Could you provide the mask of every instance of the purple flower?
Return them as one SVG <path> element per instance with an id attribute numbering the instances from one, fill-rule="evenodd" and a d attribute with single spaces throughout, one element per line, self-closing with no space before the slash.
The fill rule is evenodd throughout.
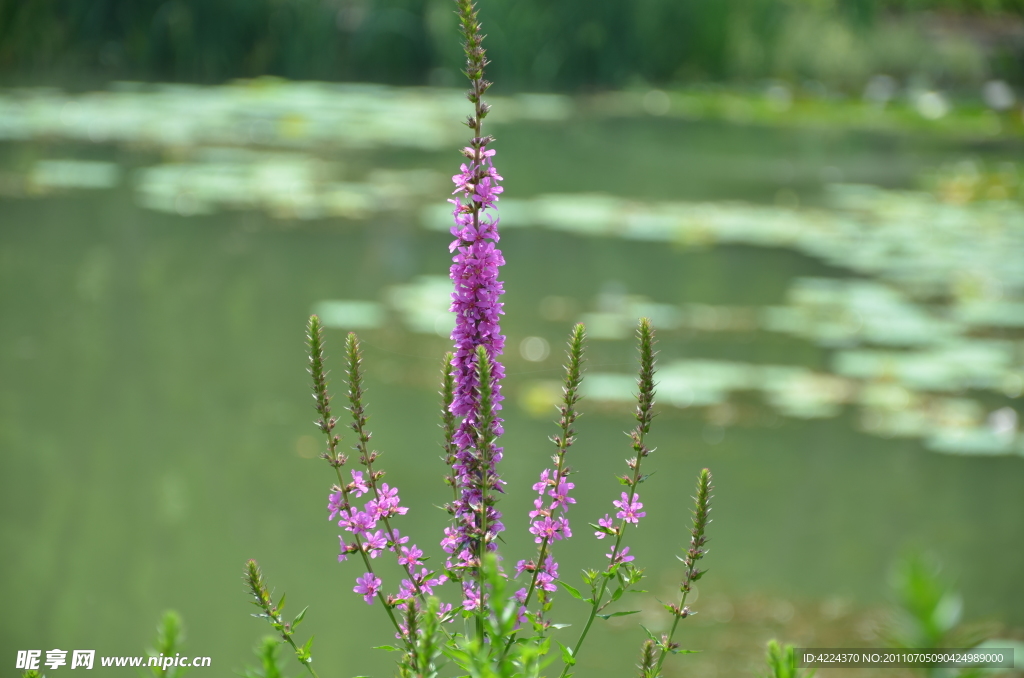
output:
<path id="1" fill-rule="evenodd" d="M 408 508 L 399 506 L 400 501 L 397 488 L 393 488 L 389 487 L 388 483 L 383 483 L 380 489 L 378 498 L 367 503 L 367 509 L 374 514 L 375 519 L 387 518 L 396 515 L 403 515 L 408 512 Z"/>
<path id="2" fill-rule="evenodd" d="M 544 538 L 550 541 L 559 540 L 572 534 L 568 530 L 568 520 L 563 517 L 554 518 L 544 517 L 532 524 L 529 531 L 535 535 L 535 543 L 541 543 Z"/>
<path id="3" fill-rule="evenodd" d="M 462 606 L 466 610 L 476 610 L 480 605 L 480 592 L 474 586 L 472 582 L 468 581 L 463 583 L 463 590 L 464 598 Z"/>
<path id="4" fill-rule="evenodd" d="M 626 492 L 622 492 L 621 496 L 621 500 L 613 501 L 613 505 L 621 510 L 616 514 L 616 518 L 624 520 L 627 522 L 637 524 L 639 519 L 645 516 L 645 512 L 639 510 L 644 506 L 639 501 L 639 495 L 635 493 L 631 502 Z"/>
<path id="5" fill-rule="evenodd" d="M 347 512 L 342 511 L 338 525 L 353 533 L 361 535 L 365 534 L 376 527 L 376 520 L 368 513 L 351 508 Z"/>
<path id="6" fill-rule="evenodd" d="M 351 485 L 351 491 L 355 492 L 357 498 L 362 496 L 364 494 L 369 492 L 369 487 L 363 477 L 362 471 L 352 470 L 351 473 L 353 481 Z"/>
<path id="7" fill-rule="evenodd" d="M 376 558 L 379 554 L 387 545 L 387 540 L 383 533 L 379 530 L 372 534 L 367 533 L 365 536 L 365 540 L 363 543 L 363 550 L 370 553 L 371 558 Z"/>
<path id="8" fill-rule="evenodd" d="M 396 551 L 397 547 L 410 541 L 408 536 L 401 537 L 398 529 L 392 529 L 391 533 L 388 535 L 387 546 L 390 551 Z"/>
<path id="9" fill-rule="evenodd" d="M 423 555 L 423 551 L 419 549 L 416 545 L 413 545 L 411 549 L 404 546 L 401 547 L 401 554 L 398 558 L 399 564 L 410 567 L 413 567 L 420 564 L 420 559 Z"/>
<path id="10" fill-rule="evenodd" d="M 609 564 L 613 565 L 632 561 L 635 557 L 627 555 L 629 551 L 629 547 L 625 547 L 615 555 L 614 560 Z M 604 555 L 611 560 L 613 557 L 613 553 L 609 553 Z"/>
<path id="11" fill-rule="evenodd" d="M 340 546 L 340 552 L 338 558 L 338 562 L 343 562 L 347 560 L 348 554 L 353 553 L 359 550 L 359 546 L 354 543 L 349 544 L 345 542 L 343 537 L 339 536 Z"/>
<path id="12" fill-rule="evenodd" d="M 411 581 L 407 579 L 402 579 L 397 598 L 404 600 L 409 600 L 415 597 L 416 593 L 416 589 Z"/>
<path id="13" fill-rule="evenodd" d="M 367 573 L 356 579 L 357 584 L 352 591 L 358 594 L 363 594 L 366 604 L 372 604 L 374 596 L 376 596 L 382 583 L 381 579 L 370 573 Z"/>
<path id="14" fill-rule="evenodd" d="M 343 510 L 342 507 L 344 504 L 344 497 L 343 493 L 340 489 L 338 492 L 331 493 L 329 496 L 328 510 L 330 511 L 329 520 L 333 520 L 336 515 Z"/>
<path id="15" fill-rule="evenodd" d="M 558 576 L 558 564 L 552 558 L 547 557 L 543 566 L 537 573 L 537 584 L 545 590 L 551 592 L 555 591 L 557 587 L 554 582 Z"/>
<path id="16" fill-rule="evenodd" d="M 429 571 L 425 568 L 421 568 L 420 574 L 414 574 L 414 579 L 419 587 L 428 595 L 433 595 L 433 587 L 441 585 L 448 581 L 447 576 L 443 574 L 435 578 L 430 578 L 434 573 Z"/>
<path id="17" fill-rule="evenodd" d="M 607 513 L 604 518 L 598 520 L 599 526 L 612 532 L 609 532 L 600 530 L 595 532 L 595 536 L 599 539 L 602 539 L 615 531 L 614 521 Z"/>
<path id="18" fill-rule="evenodd" d="M 451 526 L 444 529 L 445 537 L 440 544 L 445 552 L 450 554 L 454 552 L 457 545 L 460 539 L 460 534 L 458 529 L 452 526 Z"/>
<path id="19" fill-rule="evenodd" d="M 564 510 L 568 510 L 568 504 L 576 503 L 575 499 L 569 497 L 569 491 L 575 487 L 574 484 L 563 480 L 559 482 L 556 488 L 549 490 L 548 495 L 554 499 L 552 503 L 552 509 L 560 507 Z"/>

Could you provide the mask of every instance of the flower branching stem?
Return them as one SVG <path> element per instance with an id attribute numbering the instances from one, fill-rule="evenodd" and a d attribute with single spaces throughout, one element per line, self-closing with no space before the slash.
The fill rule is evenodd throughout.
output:
<path id="1" fill-rule="evenodd" d="M 652 420 L 655 390 L 654 378 L 656 358 L 654 330 L 649 318 L 641 318 L 638 325 L 637 333 L 640 364 L 639 368 L 637 404 L 635 415 L 638 424 L 630 434 L 635 457 L 627 462 L 632 471 L 632 476 L 624 476 L 623 480 L 629 484 L 627 507 L 633 505 L 638 485 L 644 481 L 645 477 L 641 475 L 641 461 L 653 451 L 645 445 L 645 437 L 649 433 Z M 618 561 L 622 554 L 620 550 L 628 518 L 624 517 L 620 521 L 616 531 L 616 540 L 609 556 L 609 566 L 603 574 L 598 592 L 593 596 L 589 617 L 572 651 L 573 659 L 577 658 L 579 652 L 599 611 L 607 605 L 603 600 L 609 584 L 615 573 L 621 565 Z M 561 674 L 561 678 L 565 678 L 572 664 L 566 664 Z"/>

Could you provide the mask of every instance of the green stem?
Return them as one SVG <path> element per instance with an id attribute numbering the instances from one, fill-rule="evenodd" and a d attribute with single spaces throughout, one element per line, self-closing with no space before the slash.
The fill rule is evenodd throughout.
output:
<path id="1" fill-rule="evenodd" d="M 585 639 L 599 610 L 605 607 L 600 604 L 607 589 L 608 583 L 613 575 L 607 572 L 603 575 L 600 591 L 594 598 L 590 615 L 586 624 L 572 652 L 573 657 L 575 658 Z M 608 568 L 610 572 L 615 566 L 615 560 L 619 553 L 619 548 L 625 531 L 626 519 L 622 519 L 618 527 L 616 541 L 611 553 L 610 563 Z M 635 467 L 633 480 L 628 497 L 627 506 L 631 506 L 640 475 L 640 461 L 642 456 L 638 455 Z M 639 439 L 642 445 L 643 433 L 642 427 L 638 427 L 639 433 Z M 569 668 L 567 664 L 560 675 L 564 678 Z"/>
<path id="2" fill-rule="evenodd" d="M 659 675 L 664 661 L 667 655 L 679 622 L 682 618 L 682 614 L 676 614 L 666 642 L 662 646 L 661 650 L 654 674 L 655 676 Z M 690 591 L 687 590 L 682 593 L 678 608 L 680 611 L 684 609 L 687 596 Z"/>

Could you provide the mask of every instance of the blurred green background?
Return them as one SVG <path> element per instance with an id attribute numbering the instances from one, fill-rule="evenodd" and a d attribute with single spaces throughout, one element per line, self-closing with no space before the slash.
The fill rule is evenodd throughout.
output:
<path id="1" fill-rule="evenodd" d="M 503 89 L 547 90 L 621 88 L 639 81 L 664 86 L 696 82 L 755 82 L 766 77 L 815 80 L 843 91 L 858 93 L 871 76 L 882 72 L 897 78 L 923 78 L 945 87 L 973 89 L 990 77 L 1018 83 L 1024 78 L 1021 0 L 737 0 L 717 4 L 695 0 L 647 0 L 611 2 L 521 0 L 492 2 L 485 17 L 494 81 Z M 0 66 L 5 81 L 24 83 L 57 82 L 70 86 L 125 79 L 220 83 L 227 79 L 271 74 L 292 79 L 377 82 L 406 85 L 455 84 L 464 58 L 453 35 L 452 8 L 444 0 L 98 0 L 86 4 L 72 0 L 5 0 L 0 6 Z"/>
<path id="2" fill-rule="evenodd" d="M 1024 441 L 1019 424 L 1024 383 L 1024 109 L 1024 5 L 1014 1 L 513 2 L 481 0 L 490 53 L 496 162 L 507 187 L 501 201 L 506 297 L 505 517 L 508 560 L 529 554 L 530 487 L 548 460 L 563 343 L 573 322 L 586 321 L 591 337 L 575 467 L 574 539 L 559 554 L 565 579 L 606 552 L 585 526 L 610 510 L 628 449 L 633 325 L 640 314 L 654 318 L 662 352 L 653 477 L 642 493 L 648 516 L 628 538 L 651 577 L 640 621 L 655 630 L 667 624 L 657 600 L 671 598 L 695 474 L 709 465 L 717 484 L 708 568 L 680 641 L 702 652 L 666 664 L 671 676 L 755 675 L 768 638 L 822 648 L 879 645 L 892 601 L 890 568 L 908 548 L 933 552 L 964 596 L 964 619 L 988 621 L 1000 637 L 1024 639 Z M 399 527 L 436 559 L 445 516 L 436 396 L 441 355 L 449 348 L 447 197 L 466 137 L 456 22 L 448 2 L 6 1 L 0 3 L 0 569 L 4 598 L 0 654 L 10 675 L 18 649 L 95 649 L 99 655 L 141 655 L 164 609 L 180 610 L 188 632 L 185 653 L 213 657 L 212 675 L 230 675 L 247 664 L 266 626 L 252 618 L 241 578 L 244 560 L 255 557 L 291 607 L 312 606 L 305 621 L 321 676 L 390 675 L 386 619 L 352 592 L 357 564 L 336 562 L 338 528 L 325 519 L 331 473 L 319 459 L 303 349 L 304 320 L 314 311 L 325 320 L 334 374 L 346 330 L 357 330 L 364 341 L 372 429 L 383 467 L 411 510 Z M 629 616 L 597 628 L 580 662 L 587 675 L 621 675 L 634 664 L 643 633 Z M 582 613 L 566 595 L 555 616 L 579 625 Z M 397 571 L 384 569 L 385 589 L 397 588 Z"/>

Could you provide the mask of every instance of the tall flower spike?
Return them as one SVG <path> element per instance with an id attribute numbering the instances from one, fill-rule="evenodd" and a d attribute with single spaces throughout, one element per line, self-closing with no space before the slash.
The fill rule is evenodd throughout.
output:
<path id="1" fill-rule="evenodd" d="M 529 562 L 521 561 L 517 568 L 517 572 L 528 571 L 533 573 L 530 585 L 526 590 L 523 604 L 529 606 L 534 590 L 547 591 L 555 590 L 553 582 L 557 577 L 558 564 L 551 555 L 553 542 L 572 536 L 567 515 L 569 505 L 576 502 L 569 494 L 575 485 L 567 480 L 571 471 L 565 462 L 566 451 L 575 442 L 575 430 L 573 426 L 578 416 L 575 407 L 580 398 L 579 391 L 582 380 L 582 369 L 585 335 L 585 325 L 577 324 L 570 335 L 562 402 L 559 407 L 560 418 L 558 423 L 562 433 L 551 438 L 557 449 L 556 454 L 552 457 L 555 467 L 541 472 L 539 482 L 532 487 L 539 494 L 534 503 L 534 510 L 530 512 L 531 525 L 530 530 L 539 546 L 536 561 Z M 542 603 L 544 594 L 540 593 Z"/>
<path id="2" fill-rule="evenodd" d="M 363 399 L 362 354 L 358 338 L 354 333 L 349 333 L 346 342 L 349 410 L 352 417 L 351 427 L 357 437 L 355 449 L 366 472 L 352 472 L 353 482 L 341 488 L 342 500 L 350 491 L 357 495 L 372 494 L 362 510 L 351 508 L 347 513 L 340 511 L 342 518 L 338 525 L 355 534 L 357 538 L 354 544 L 342 544 L 342 557 L 355 550 L 360 550 L 373 560 L 387 549 L 395 553 L 408 578 L 404 580 L 397 607 L 403 607 L 414 595 L 423 601 L 425 589 L 434 584 L 427 578 L 435 573 L 423 568 L 419 576 L 413 569 L 421 564 L 422 551 L 414 544 L 405 547 L 410 538 L 402 536 L 391 524 L 391 518 L 407 513 L 408 508 L 401 506 L 397 488 L 378 482 L 384 475 L 383 471 L 375 470 L 373 465 L 380 453 L 367 447 L 372 435 L 366 426 L 368 420 Z M 370 569 L 367 563 L 367 574 L 358 580 L 354 591 L 363 595 L 369 604 L 380 590 L 381 581 Z M 378 521 L 383 524 L 383 530 L 377 529 Z"/>
<path id="3" fill-rule="evenodd" d="M 450 274 L 454 287 L 450 310 L 456 314 L 456 324 L 451 336 L 455 348 L 451 363 L 454 388 L 449 411 L 460 420 L 453 436 L 452 474 L 458 493 L 452 505 L 453 525 L 446 530 L 442 546 L 449 555 L 445 565 L 456 574 L 458 570 L 476 569 L 483 542 L 495 537 L 502 528 L 499 513 L 490 506 L 480 514 L 481 488 L 500 492 L 502 484 L 493 466 L 501 459 L 502 449 L 492 444 L 502 433 L 501 419 L 494 414 L 501 409 L 501 382 L 505 371 L 498 358 L 503 352 L 505 338 L 500 332 L 503 285 L 498 279 L 498 268 L 505 262 L 495 243 L 499 240 L 495 205 L 503 189 L 497 183 L 502 180 L 493 165 L 494 150 L 487 148 L 494 138 L 482 134 L 482 121 L 489 109 L 482 97 L 490 85 L 482 76 L 487 63 L 475 7 L 471 0 L 456 0 L 466 55 L 466 74 L 472 84 L 466 96 L 474 106 L 474 113 L 466 122 L 473 132 L 470 144 L 461 151 L 466 159 L 453 179 L 456 197 L 452 199 L 454 223 L 450 231 L 455 238 L 449 248 L 454 254 Z M 492 414 L 486 423 L 486 437 L 490 438 L 487 464 L 479 464 L 482 417 L 478 351 L 485 350 L 489 371 L 487 388 Z M 473 605 L 477 594 L 468 589 L 464 605 Z M 482 530 L 482 520 L 489 526 Z"/>

